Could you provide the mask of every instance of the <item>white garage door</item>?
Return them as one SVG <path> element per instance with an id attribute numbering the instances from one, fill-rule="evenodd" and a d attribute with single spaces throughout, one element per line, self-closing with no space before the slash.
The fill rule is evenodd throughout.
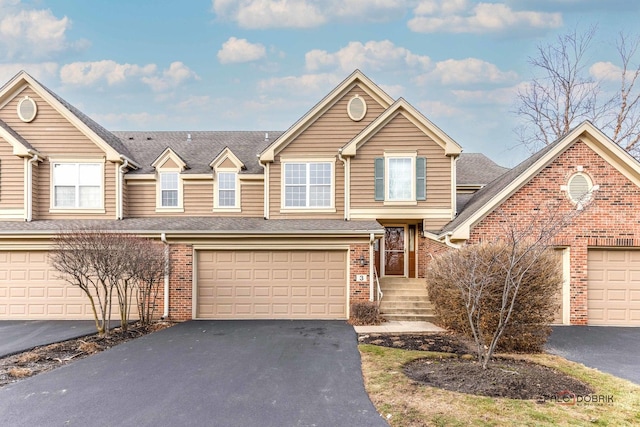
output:
<path id="1" fill-rule="evenodd" d="M 196 318 L 209 319 L 347 319 L 347 251 L 267 251 L 261 250 L 215 251 L 203 250 L 197 252 L 197 269 Z"/>
<path id="2" fill-rule="evenodd" d="M 93 319 L 93 315 L 85 297 L 80 289 L 67 284 L 63 281 L 56 278 L 57 272 L 48 264 L 48 253 L 44 251 L 0 251 L 0 319 L 31 320 L 70 320 Z"/>
<path id="3" fill-rule="evenodd" d="M 610 250 L 590 249 L 588 253 L 588 324 L 595 325 L 640 326 L 640 250 Z"/>

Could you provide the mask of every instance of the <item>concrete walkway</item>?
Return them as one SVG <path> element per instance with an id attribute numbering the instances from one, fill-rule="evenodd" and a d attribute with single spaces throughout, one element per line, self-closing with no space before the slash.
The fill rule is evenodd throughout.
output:
<path id="1" fill-rule="evenodd" d="M 357 334 L 380 333 L 391 333 L 395 334 L 410 333 L 432 333 L 445 331 L 445 329 L 439 327 L 430 322 L 420 321 L 389 321 L 380 325 L 374 326 L 353 326 Z"/>

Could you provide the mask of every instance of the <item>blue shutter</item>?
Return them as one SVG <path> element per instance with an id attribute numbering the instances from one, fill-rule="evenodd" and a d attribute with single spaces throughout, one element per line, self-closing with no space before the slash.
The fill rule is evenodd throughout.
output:
<path id="1" fill-rule="evenodd" d="M 374 171 L 375 191 L 375 195 L 374 197 L 376 201 L 384 201 L 384 158 L 374 158 Z"/>
<path id="2" fill-rule="evenodd" d="M 426 200 L 426 157 L 418 157 L 416 160 L 416 200 L 421 201 Z"/>

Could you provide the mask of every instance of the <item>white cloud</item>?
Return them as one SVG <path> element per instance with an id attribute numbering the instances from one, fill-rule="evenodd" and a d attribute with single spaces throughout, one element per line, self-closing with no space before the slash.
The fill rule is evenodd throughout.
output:
<path id="1" fill-rule="evenodd" d="M 453 106 L 451 102 L 433 101 L 423 101 L 418 103 L 418 107 L 421 112 L 427 117 L 431 118 L 436 117 L 453 117 L 461 115 L 461 110 Z"/>
<path id="2" fill-rule="evenodd" d="M 345 47 L 334 53 L 330 53 L 324 50 L 313 50 L 306 53 L 305 60 L 307 70 L 312 71 L 337 67 L 344 72 L 350 72 L 357 68 L 372 70 L 383 70 L 403 68 L 407 66 L 425 70 L 431 63 L 429 57 L 415 54 L 405 48 L 397 46 L 389 40 L 371 41 L 364 43 L 355 41 L 351 42 Z"/>
<path id="3" fill-rule="evenodd" d="M 561 27 L 563 23 L 561 13 L 540 12 L 527 10 L 517 11 L 502 3 L 477 3 L 473 4 L 467 0 L 424 0 L 414 10 L 415 17 L 408 21 L 408 26 L 412 31 L 426 33 L 444 32 L 457 33 L 486 33 L 535 28 L 540 29 L 552 29 Z"/>
<path id="4" fill-rule="evenodd" d="M 266 49 L 262 44 L 256 43 L 258 44 L 251 43 L 246 39 L 239 39 L 235 37 L 230 37 L 227 41 L 223 43 L 222 47 L 217 54 L 218 60 L 223 64 L 249 62 L 258 60 L 264 58 L 266 55 Z"/>
<path id="5" fill-rule="evenodd" d="M 386 21 L 395 16 L 401 17 L 412 1 L 408 0 L 212 0 L 213 8 L 218 18 L 237 22 L 240 27 L 250 29 L 285 28 L 311 28 L 320 26 L 336 19 L 352 22 L 355 20 L 359 22 L 375 22 Z"/>
<path id="6" fill-rule="evenodd" d="M 153 91 L 160 92 L 172 89 L 189 80 L 199 80 L 198 75 L 181 62 L 174 62 L 170 64 L 169 68 L 159 72 L 156 64 L 137 65 L 133 64 L 120 64 L 112 60 L 102 60 L 91 62 L 77 62 L 64 65 L 60 71 L 60 77 L 63 84 L 79 86 L 89 86 L 105 82 L 110 86 L 121 84 L 137 79 L 150 87 Z"/>
<path id="7" fill-rule="evenodd" d="M 290 76 L 275 78 L 265 79 L 258 82 L 258 89 L 263 92 L 283 92 L 289 95 L 315 95 L 324 94 L 334 86 L 335 86 L 343 79 L 335 74 L 325 73 L 323 74 L 307 74 L 300 76 Z"/>
<path id="8" fill-rule="evenodd" d="M 71 20 L 67 17 L 57 18 L 50 9 L 30 10 L 23 9 L 19 1 L 5 1 L 0 2 L 0 43 L 8 58 L 35 57 L 50 57 L 70 48 L 81 47 L 87 43 L 86 40 L 71 44 L 67 39 L 66 34 L 71 26 Z"/>
<path id="9" fill-rule="evenodd" d="M 109 85 L 113 85 L 125 82 L 129 78 L 155 74 L 157 68 L 155 64 L 149 64 L 142 66 L 131 64 L 119 64 L 112 60 L 103 60 L 92 62 L 76 62 L 64 65 L 60 71 L 60 76 L 62 83 L 71 85 L 88 86 L 101 81 L 106 81 Z"/>
<path id="10" fill-rule="evenodd" d="M 169 68 L 163 71 L 161 75 L 157 75 L 148 77 L 142 77 L 142 82 L 150 86 L 154 91 L 159 92 L 174 88 L 189 80 L 200 80 L 200 77 L 193 71 L 181 62 L 177 61 L 172 63 L 171 63 Z"/>
<path id="11" fill-rule="evenodd" d="M 621 77 L 622 73 L 622 69 L 614 64 L 610 62 L 598 62 L 589 67 L 589 74 L 593 77 L 598 80 L 615 81 L 619 81 Z"/>
<path id="12" fill-rule="evenodd" d="M 463 84 L 490 83 L 494 84 L 508 82 L 515 80 L 519 76 L 514 71 L 502 71 L 494 64 L 475 58 L 468 58 L 461 60 L 450 59 L 436 63 L 434 69 L 428 73 L 420 76 L 416 79 L 416 83 L 423 84 L 430 80 L 438 81 L 444 85 Z"/>
<path id="13" fill-rule="evenodd" d="M 25 71 L 38 80 L 48 80 L 56 76 L 59 68 L 59 64 L 52 62 L 46 62 L 42 63 L 20 63 L 0 64 L 0 81 L 6 82 L 20 71 L 23 70 Z"/>
<path id="14" fill-rule="evenodd" d="M 165 113 L 155 114 L 147 112 L 140 112 L 138 113 L 118 113 L 92 114 L 91 117 L 98 122 L 110 129 L 147 129 L 154 126 L 162 126 L 170 118 Z"/>

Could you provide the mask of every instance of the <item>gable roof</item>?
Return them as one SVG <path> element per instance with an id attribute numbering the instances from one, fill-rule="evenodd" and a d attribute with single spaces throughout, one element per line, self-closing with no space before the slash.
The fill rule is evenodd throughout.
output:
<path id="1" fill-rule="evenodd" d="M 44 99 L 59 113 L 66 118 L 92 141 L 105 151 L 108 160 L 118 161 L 123 157 L 128 159 L 135 167 L 135 163 L 127 149 L 117 137 L 76 108 L 24 71 L 20 71 L 0 89 L 0 101 L 11 95 L 14 89 L 23 84 L 28 84 L 38 95 Z"/>
<path id="2" fill-rule="evenodd" d="M 445 155 L 458 155 L 463 150 L 458 144 L 405 100 L 401 97 L 375 119 L 353 139 L 342 148 L 342 154 L 346 156 L 355 156 L 358 148 L 381 129 L 398 114 L 404 113 L 404 116 L 432 139 L 445 150 Z"/>
<path id="3" fill-rule="evenodd" d="M 539 151 L 512 169 L 500 176 L 483 188 L 476 192 L 460 214 L 440 231 L 439 236 L 449 235 L 452 240 L 465 240 L 469 238 L 471 227 L 496 209 L 507 199 L 533 178 L 537 174 L 576 142 L 581 141 L 587 145 L 638 186 L 640 186 L 640 163 L 598 129 L 590 121 L 585 121 L 576 127 L 563 137 Z"/>
<path id="4" fill-rule="evenodd" d="M 461 153 L 456 164 L 456 181 L 458 186 L 477 186 L 481 187 L 489 183 L 509 170 L 509 168 L 500 166 L 483 154 L 479 153 Z"/>
<path id="5" fill-rule="evenodd" d="M 392 98 L 359 70 L 356 70 L 328 94 L 308 112 L 303 116 L 263 151 L 260 155 L 260 162 L 264 163 L 273 161 L 277 153 L 308 127 L 346 93 L 355 86 L 358 85 L 369 95 L 373 98 L 385 108 L 387 108 L 394 102 Z"/>
<path id="6" fill-rule="evenodd" d="M 156 172 L 152 164 L 169 146 L 186 164 L 188 168 L 182 174 L 203 174 L 212 172 L 211 164 L 228 146 L 233 153 L 247 168 L 240 171 L 241 174 L 262 174 L 263 170 L 258 161 L 258 154 L 264 150 L 273 140 L 265 140 L 265 132 L 271 137 L 277 138 L 283 132 L 269 131 L 193 131 L 189 132 L 167 131 L 117 131 L 112 133 L 118 137 L 131 153 L 140 166 L 138 170 L 129 172 L 128 174 L 151 174 Z M 187 134 L 191 134 L 191 140 L 187 140 Z"/>
<path id="7" fill-rule="evenodd" d="M 188 167 L 185 161 L 176 153 L 169 147 L 168 147 L 152 162 L 151 166 L 155 169 L 162 167 L 165 162 L 170 159 L 179 167 L 181 171 L 182 171 Z"/>

